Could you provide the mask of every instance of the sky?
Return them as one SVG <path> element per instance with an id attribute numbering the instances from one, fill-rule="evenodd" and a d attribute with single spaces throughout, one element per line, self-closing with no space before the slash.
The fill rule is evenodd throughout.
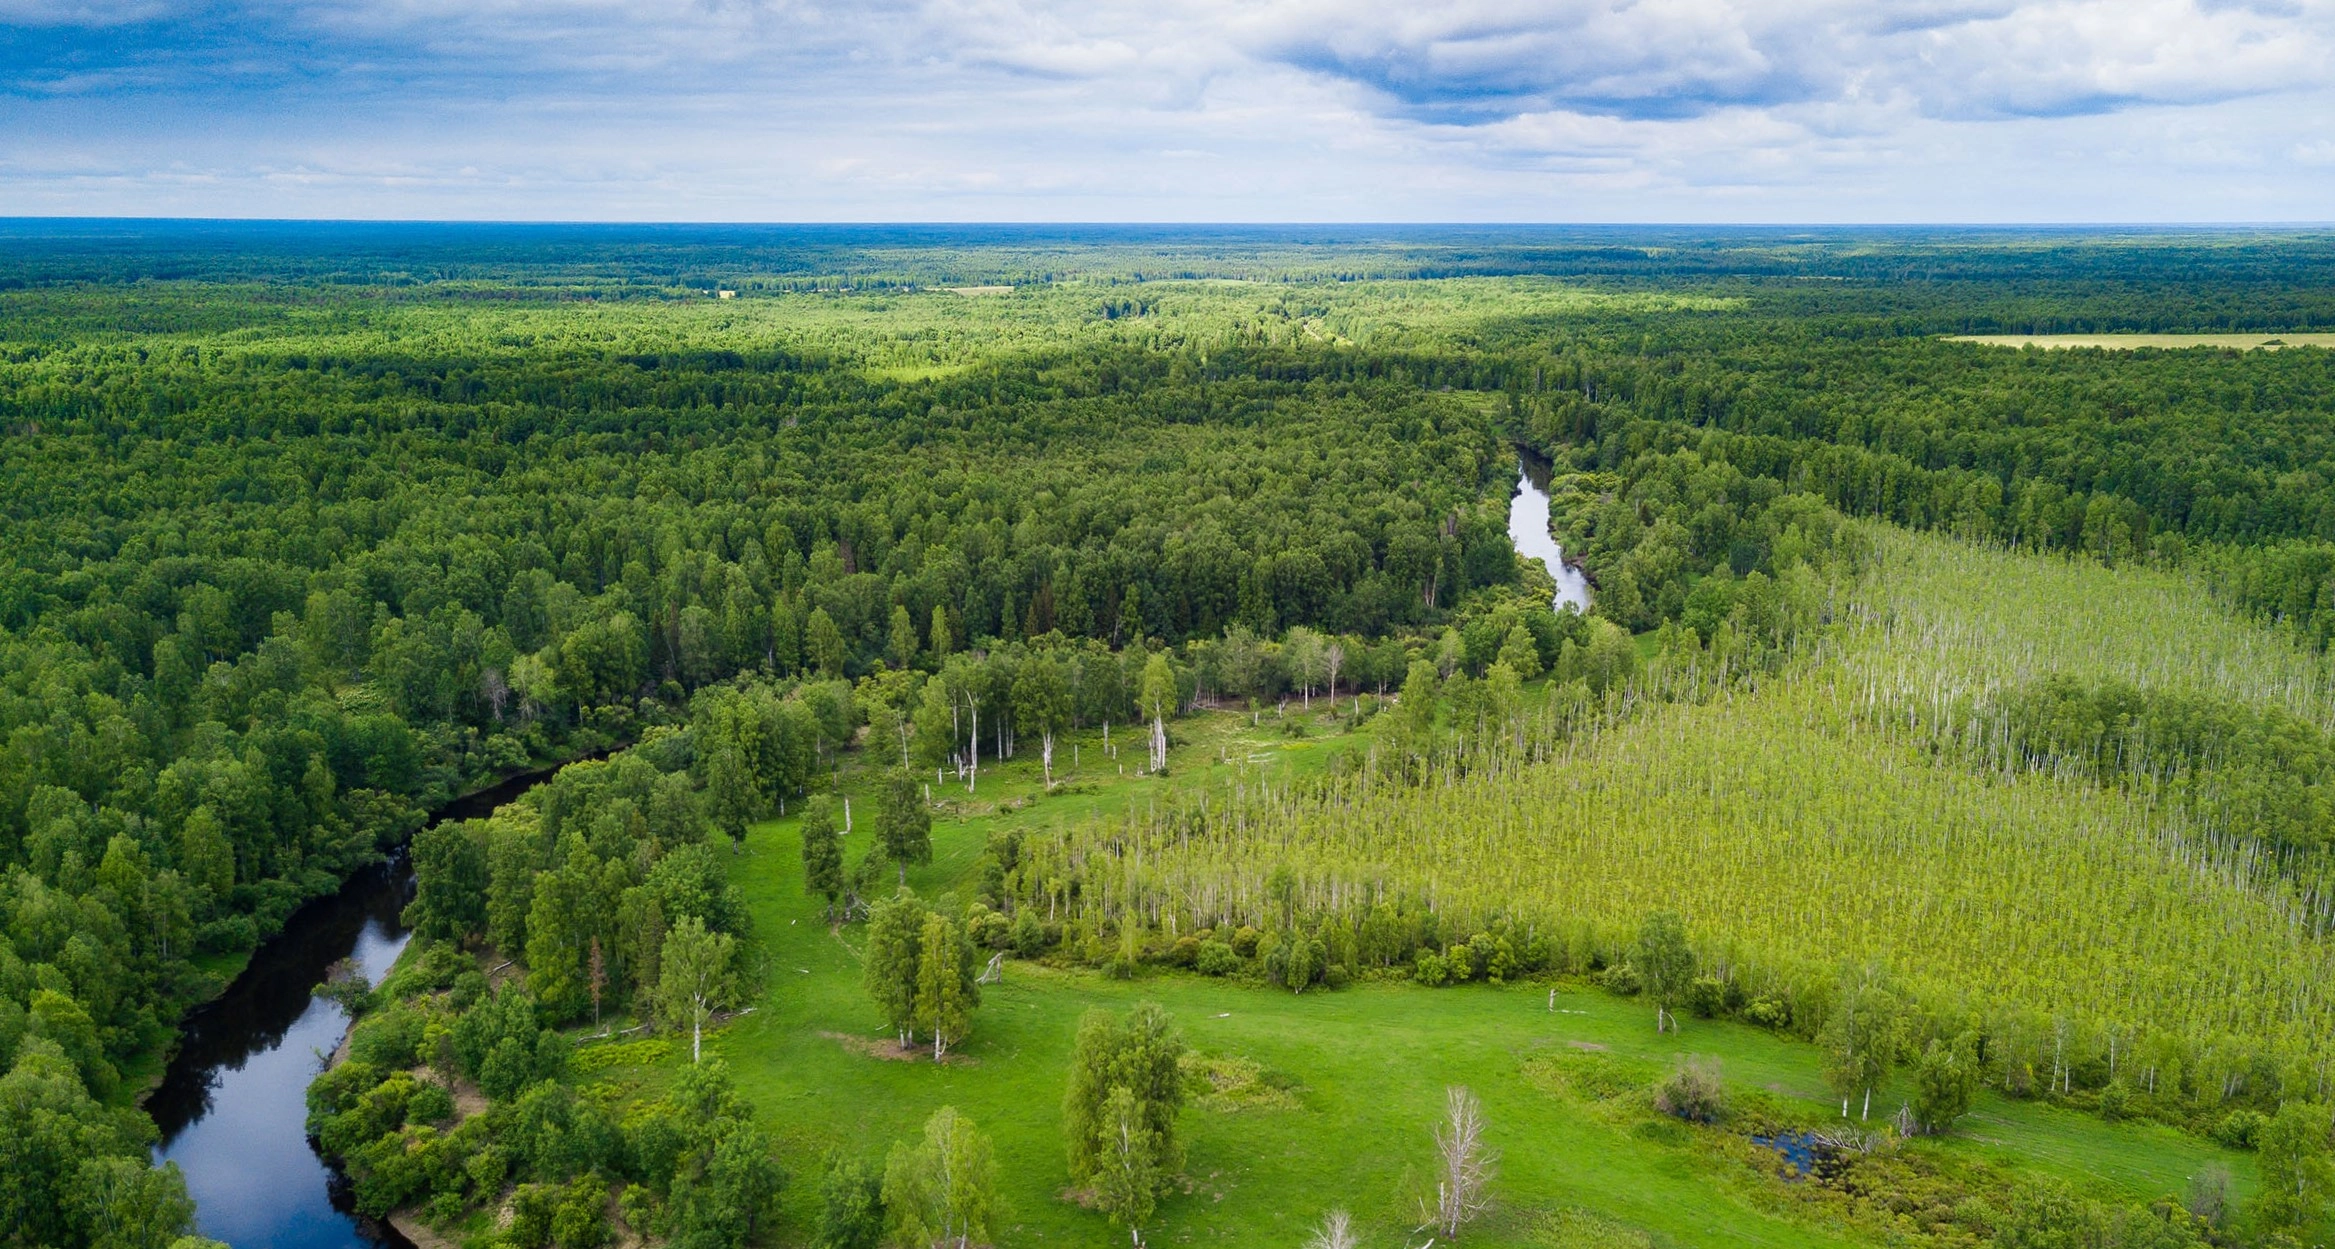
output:
<path id="1" fill-rule="evenodd" d="M 620 221 L 2329 222 L 2335 214 L 2335 0 L 926 0 L 0 0 L 0 214 Z"/>

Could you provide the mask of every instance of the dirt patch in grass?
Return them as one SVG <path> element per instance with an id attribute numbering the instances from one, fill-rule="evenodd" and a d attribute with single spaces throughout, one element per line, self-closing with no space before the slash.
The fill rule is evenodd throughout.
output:
<path id="1" fill-rule="evenodd" d="M 836 1042 L 847 1050 L 872 1059 L 903 1062 L 933 1061 L 931 1047 L 923 1045 L 902 1046 L 895 1037 L 870 1038 L 832 1031 L 823 1031 L 818 1035 Z M 979 1059 L 952 1052 L 939 1060 L 941 1064 L 951 1066 L 979 1066 Z"/>

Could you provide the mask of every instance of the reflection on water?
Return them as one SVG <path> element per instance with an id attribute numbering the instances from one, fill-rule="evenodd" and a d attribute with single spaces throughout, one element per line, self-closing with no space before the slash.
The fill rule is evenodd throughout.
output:
<path id="1" fill-rule="evenodd" d="M 1529 461 L 1520 457 L 1519 481 L 1508 518 L 1508 531 L 1519 554 L 1542 562 L 1555 580 L 1557 588 L 1552 605 L 1560 611 L 1568 607 L 1586 613 L 1590 606 L 1590 590 L 1585 576 L 1578 568 L 1564 562 L 1561 546 L 1553 539 L 1550 529 L 1550 503 L 1544 481 L 1535 481 Z"/>
<path id="2" fill-rule="evenodd" d="M 200 1233 L 242 1249 L 360 1249 L 405 1243 L 394 1232 L 371 1226 L 336 1204 L 332 1174 L 307 1143 L 304 1091 L 342 1035 L 348 1018 L 338 1005 L 309 993 L 333 962 L 349 956 L 375 981 L 388 971 L 408 938 L 398 918 L 406 893 L 403 864 L 369 869 L 351 880 L 340 893 L 303 907 L 279 937 L 265 945 L 226 994 L 187 1017 L 181 1049 L 147 1107 L 163 1134 L 156 1160 L 177 1162 L 196 1201 Z"/>
<path id="3" fill-rule="evenodd" d="M 338 1005 L 310 994 L 333 962 L 349 957 L 376 983 L 388 972 L 408 939 L 399 917 L 413 887 L 409 866 L 401 855 L 389 862 L 354 874 L 338 893 L 301 907 L 278 936 L 263 945 L 226 993 L 191 1012 L 181 1024 L 181 1043 L 162 1082 L 144 1105 L 162 1133 L 155 1160 L 176 1162 L 184 1173 L 201 1234 L 246 1249 L 411 1249 L 395 1230 L 355 1216 L 342 1184 L 309 1146 L 305 1125 L 305 1090 L 343 1034 L 347 1017 Z M 481 818 L 553 774 L 547 770 L 518 776 L 442 807 L 432 820 Z"/>

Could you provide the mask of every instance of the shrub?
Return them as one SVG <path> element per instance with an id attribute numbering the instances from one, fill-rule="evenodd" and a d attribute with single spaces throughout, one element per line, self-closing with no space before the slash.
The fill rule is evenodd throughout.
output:
<path id="1" fill-rule="evenodd" d="M 1717 1059 L 1697 1056 L 1684 1059 L 1656 1089 L 1655 1104 L 1662 1112 L 1690 1122 L 1708 1124 L 1717 1122 L 1724 1114 L 1724 1090 Z"/>
<path id="2" fill-rule="evenodd" d="M 436 1084 L 424 1084 L 417 1088 L 408 1104 L 407 1115 L 409 1121 L 419 1123 L 441 1123 L 454 1118 L 455 1107 L 448 1089 Z"/>
<path id="3" fill-rule="evenodd" d="M 1046 936 L 1043 926 L 1034 912 L 1025 909 L 1013 921 L 1011 933 L 1011 945 L 1015 953 L 1026 959 L 1035 958 L 1043 952 L 1046 944 Z"/>
<path id="4" fill-rule="evenodd" d="M 1447 982 L 1450 968 L 1442 955 L 1422 949 L 1416 956 L 1415 977 L 1421 984 L 1431 987 L 1439 986 Z"/>
<path id="5" fill-rule="evenodd" d="M 1642 982 L 1634 968 L 1627 964 L 1617 964 L 1608 968 L 1599 978 L 1603 987 L 1616 995 L 1626 997 L 1639 995 L 1643 988 Z"/>
<path id="6" fill-rule="evenodd" d="M 2257 1111 L 2241 1108 L 2230 1112 L 2208 1130 L 2208 1135 L 2216 1142 L 2233 1149 L 2254 1149 L 2257 1145 L 2260 1132 L 2267 1120 L 2265 1116 Z"/>
<path id="7" fill-rule="evenodd" d="M 1792 1021 L 1792 1015 L 1788 1004 L 1781 999 L 1770 995 L 1763 995 L 1750 1001 L 1743 1010 L 1743 1018 L 1750 1023 L 1773 1030 L 1782 1030 L 1788 1028 Z"/>
<path id="8" fill-rule="evenodd" d="M 1193 966 L 1202 974 L 1213 976 L 1226 976 L 1238 968 L 1240 960 L 1232 945 L 1221 941 L 1210 940 L 1199 943 Z"/>
<path id="9" fill-rule="evenodd" d="M 2098 1111 L 2103 1118 L 2112 1122 L 2125 1118 L 2129 1111 L 2129 1092 L 2121 1078 L 2104 1085 L 2098 1096 Z"/>
<path id="10" fill-rule="evenodd" d="M 1173 966 L 1192 967 L 1196 962 L 1200 946 L 1199 939 L 1190 935 L 1185 935 L 1176 939 L 1166 952 L 1164 961 Z"/>
<path id="11" fill-rule="evenodd" d="M 1697 977 L 1688 985 L 1685 995 L 1685 1005 L 1696 1017 L 1706 1019 L 1718 1017 L 1726 1011 L 1727 985 L 1716 977 Z"/>
<path id="12" fill-rule="evenodd" d="M 1242 958 L 1254 957 L 1262 934 L 1252 926 L 1243 925 L 1234 931 L 1230 944 Z"/>

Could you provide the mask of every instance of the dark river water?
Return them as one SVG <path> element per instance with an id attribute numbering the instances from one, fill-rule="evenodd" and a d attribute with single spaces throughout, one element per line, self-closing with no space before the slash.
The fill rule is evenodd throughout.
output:
<path id="1" fill-rule="evenodd" d="M 262 946 L 225 994 L 191 1012 L 181 1024 L 182 1042 L 162 1082 L 145 1103 L 163 1135 L 155 1159 L 179 1164 L 195 1202 L 200 1233 L 240 1249 L 411 1249 L 396 1230 L 356 1217 L 337 1178 L 311 1147 L 305 1129 L 304 1092 L 344 1033 L 348 1018 L 338 1005 L 311 995 L 333 962 L 352 957 L 375 983 L 390 969 L 409 937 L 399 918 L 413 883 L 404 855 L 356 874 L 337 894 L 314 901 L 293 915 L 283 932 Z M 431 821 L 482 817 L 552 774 L 547 771 L 519 776 L 443 807 Z"/>
<path id="2" fill-rule="evenodd" d="M 1559 611 L 1569 606 L 1586 614 L 1590 605 L 1590 588 L 1584 573 L 1564 561 L 1561 546 L 1553 538 L 1550 527 L 1550 501 L 1547 492 L 1547 468 L 1526 456 L 1520 456 L 1519 480 L 1508 517 L 1508 529 L 1514 546 L 1522 556 L 1540 561 L 1555 579 L 1557 589 L 1552 603 Z"/>

